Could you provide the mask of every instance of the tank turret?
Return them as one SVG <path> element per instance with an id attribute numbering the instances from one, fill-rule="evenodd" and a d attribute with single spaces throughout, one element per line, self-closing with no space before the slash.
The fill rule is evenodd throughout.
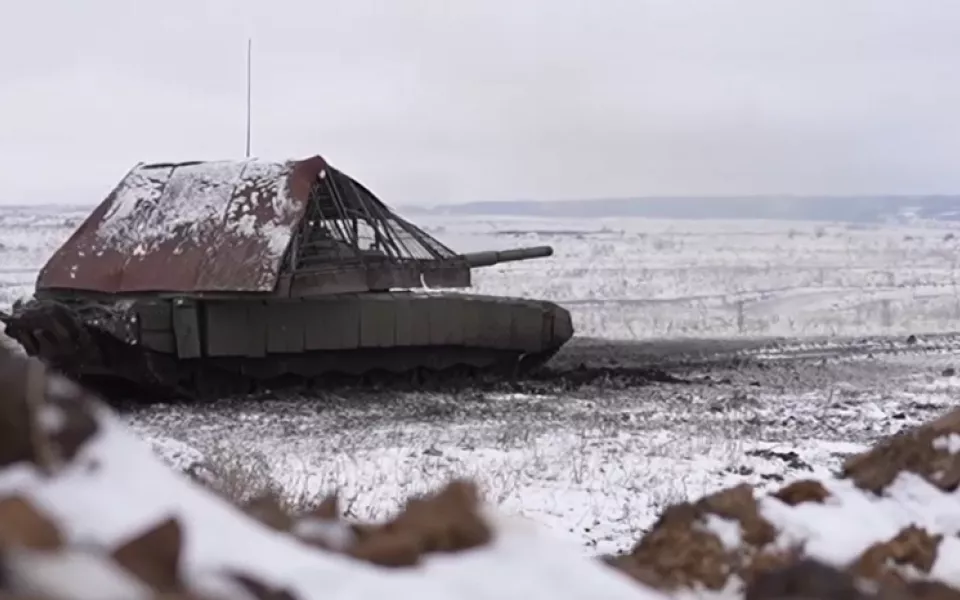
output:
<path id="1" fill-rule="evenodd" d="M 553 248 L 550 246 L 535 246 L 498 251 L 482 251 L 462 254 L 461 256 L 466 262 L 469 267 L 474 268 L 493 266 L 505 262 L 522 261 L 553 256 Z"/>

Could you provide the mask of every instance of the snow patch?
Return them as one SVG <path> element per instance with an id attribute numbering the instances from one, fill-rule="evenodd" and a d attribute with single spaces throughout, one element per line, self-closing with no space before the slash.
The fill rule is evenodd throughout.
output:
<path id="1" fill-rule="evenodd" d="M 155 596 L 150 589 L 107 557 L 81 551 L 69 550 L 53 553 L 24 550 L 16 550 L 3 554 L 7 569 L 5 573 L 11 586 L 27 594 L 34 594 L 42 598 L 81 600 L 102 600 L 111 599 L 145 600 Z"/>
<path id="2" fill-rule="evenodd" d="M 957 509 L 959 493 L 944 493 L 916 474 L 902 471 L 881 496 L 874 496 L 857 487 L 853 481 L 842 479 L 825 479 L 821 482 L 830 494 L 823 502 L 808 502 L 790 506 L 773 497 L 764 497 L 759 502 L 761 513 L 780 533 L 777 546 L 783 549 L 802 544 L 805 555 L 833 565 L 844 566 L 856 559 L 867 547 L 893 539 L 902 529 L 912 525 L 923 528 L 932 534 L 943 534 L 949 538 L 960 532 L 960 513 Z M 943 564 L 937 571 L 943 576 L 942 582 L 955 587 L 960 585 L 960 569 Z M 956 555 L 941 549 L 938 553 L 938 562 L 955 562 Z"/>
<path id="3" fill-rule="evenodd" d="M 660 593 L 643 588 L 600 562 L 584 558 L 574 545 L 565 544 L 528 527 L 502 527 L 492 545 L 454 555 L 431 557 L 417 569 L 386 569 L 306 546 L 291 536 L 267 528 L 160 463 L 147 446 L 128 431 L 113 415 L 104 409 L 97 414 L 101 428 L 67 467 L 52 479 L 23 464 L 0 471 L 0 493 L 23 493 L 58 525 L 69 543 L 113 548 L 171 516 L 179 519 L 185 531 L 182 559 L 183 576 L 188 586 L 225 591 L 215 574 L 231 571 L 249 574 L 269 584 L 288 588 L 299 598 L 381 599 L 388 596 L 433 599 L 489 600 L 516 597 L 552 599 L 611 599 L 664 598 Z M 74 573 L 129 598 L 143 597 L 133 584 L 93 559 L 66 560 L 33 563 L 26 573 L 40 573 L 38 581 Z"/>
<path id="4" fill-rule="evenodd" d="M 706 516 L 705 529 L 718 537 L 726 549 L 733 551 L 737 550 L 742 544 L 742 537 L 741 526 L 737 521 L 721 517 L 711 513 Z"/>
<path id="5" fill-rule="evenodd" d="M 957 454 L 960 450 L 960 434 L 955 433 L 951 433 L 948 435 L 939 437 L 933 440 L 932 445 L 935 450 L 944 450 L 952 454 Z"/>
<path id="6" fill-rule="evenodd" d="M 66 416 L 61 407 L 49 404 L 42 406 L 37 416 L 40 427 L 43 431 L 49 434 L 54 434 L 62 429 L 66 423 Z"/>

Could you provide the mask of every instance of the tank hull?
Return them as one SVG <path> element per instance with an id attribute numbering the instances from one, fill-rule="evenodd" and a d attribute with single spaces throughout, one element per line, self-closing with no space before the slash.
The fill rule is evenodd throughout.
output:
<path id="1" fill-rule="evenodd" d="M 445 375 L 517 374 L 546 362 L 574 335 L 568 310 L 546 301 L 454 293 L 384 292 L 335 295 L 312 299 L 145 299 L 97 303 L 48 297 L 32 301 L 6 318 L 6 333 L 20 343 L 28 353 L 111 396 L 206 400 L 291 385 L 323 386 L 343 378 L 373 380 L 426 378 Z"/>

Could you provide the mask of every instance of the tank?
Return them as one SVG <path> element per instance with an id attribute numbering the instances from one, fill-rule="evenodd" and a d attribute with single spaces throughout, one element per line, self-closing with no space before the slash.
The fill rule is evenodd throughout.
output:
<path id="1" fill-rule="evenodd" d="M 400 378 L 418 381 L 429 377 L 520 374 L 547 361 L 574 335 L 569 311 L 549 301 L 469 294 L 472 269 L 553 255 L 549 246 L 458 254 L 387 206 L 356 180 L 318 157 L 273 162 L 262 160 L 137 164 L 42 267 L 33 297 L 0 317 L 7 335 L 19 342 L 28 354 L 107 395 L 204 399 L 293 385 L 325 386 L 348 376 L 358 382 Z"/>

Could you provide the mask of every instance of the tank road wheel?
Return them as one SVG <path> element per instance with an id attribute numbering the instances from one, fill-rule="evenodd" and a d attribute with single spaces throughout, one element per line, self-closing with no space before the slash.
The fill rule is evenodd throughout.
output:
<path id="1" fill-rule="evenodd" d="M 476 370 L 474 377 L 477 380 L 482 380 L 497 379 L 506 381 L 510 381 L 516 378 L 517 373 L 518 357 L 513 354 L 499 357 L 496 361 L 489 365 Z"/>
<path id="2" fill-rule="evenodd" d="M 410 382 L 413 387 L 423 387 L 428 386 L 435 381 L 437 374 L 435 370 L 424 366 L 419 366 L 410 370 Z"/>
<path id="3" fill-rule="evenodd" d="M 478 373 L 476 368 L 468 364 L 459 363 L 444 370 L 442 374 L 442 378 L 444 382 L 449 384 L 464 383 L 471 383 L 475 381 Z"/>
<path id="4" fill-rule="evenodd" d="M 253 381 L 248 377 L 238 373 L 233 373 L 212 367 L 196 365 L 191 373 L 189 390 L 191 389 L 197 400 L 204 401 L 218 400 L 230 396 L 250 393 L 253 388 Z"/>
<path id="5" fill-rule="evenodd" d="M 519 358 L 518 364 L 519 374 L 526 374 L 536 370 L 542 367 L 552 359 L 558 352 L 559 348 L 543 352 L 527 354 Z"/>

